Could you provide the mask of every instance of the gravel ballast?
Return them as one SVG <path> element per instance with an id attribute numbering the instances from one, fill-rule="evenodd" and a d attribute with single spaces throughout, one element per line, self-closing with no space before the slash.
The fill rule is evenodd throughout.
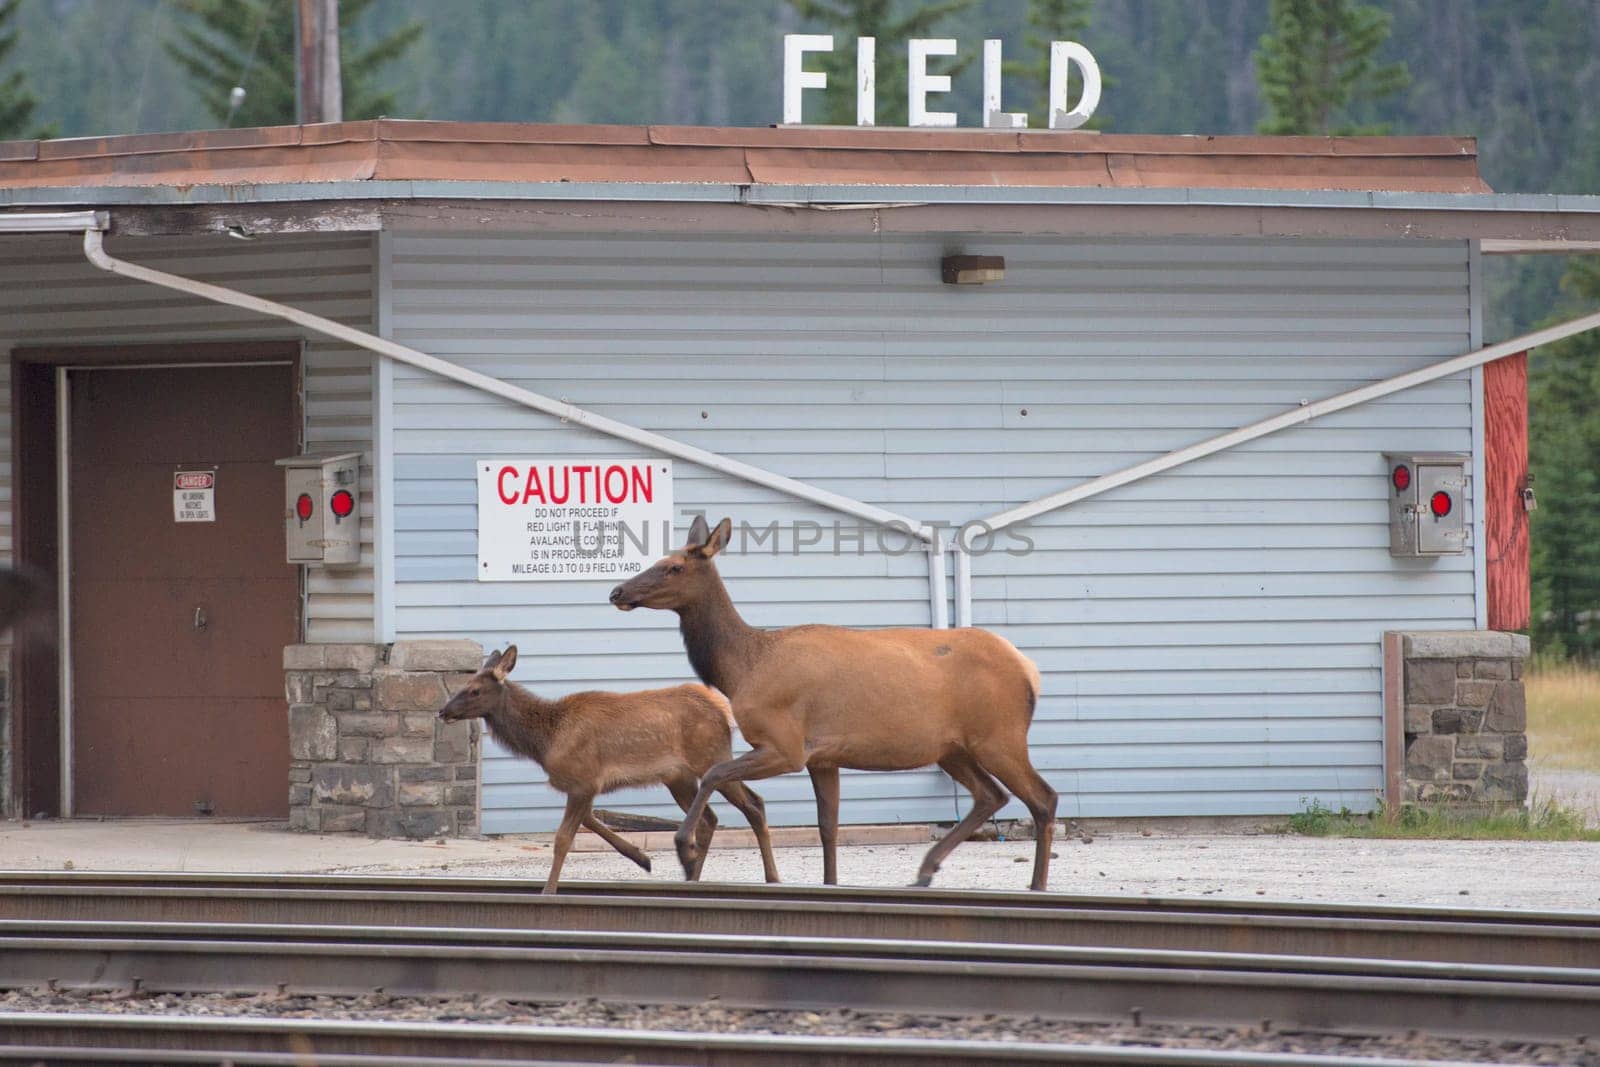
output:
<path id="1" fill-rule="evenodd" d="M 714 1003 L 687 1005 L 610 1004 L 592 1000 L 543 1004 L 492 997 L 331 997 L 284 995 L 167 994 L 133 995 L 123 992 L 68 990 L 53 992 L 42 990 L 0 993 L 0 1012 L 89 1012 L 397 1022 L 460 1022 L 698 1032 L 976 1040 L 1234 1050 L 1469 1062 L 1600 1067 L 1600 1048 L 1586 1040 L 1548 1043 L 1415 1034 L 1361 1035 L 1277 1029 L 1267 1021 L 1255 1027 L 1224 1027 L 1137 1022 L 1069 1021 L 1007 1016 L 958 1017 L 911 1013 L 871 1013 L 840 1009 L 823 1012 L 730 1009 Z"/>

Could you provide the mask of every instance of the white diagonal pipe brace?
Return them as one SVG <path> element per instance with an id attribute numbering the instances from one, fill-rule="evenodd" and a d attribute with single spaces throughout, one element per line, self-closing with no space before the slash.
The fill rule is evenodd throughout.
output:
<path id="1" fill-rule="evenodd" d="M 978 520 L 978 524 L 995 531 L 1170 469 L 1302 423 L 1468 370 L 1499 359 L 1600 327 L 1600 311 L 1390 378 L 1309 403 L 1269 418 L 1211 438 Z"/>
<path id="2" fill-rule="evenodd" d="M 933 529 L 912 518 L 599 415 L 397 343 L 284 304 L 117 259 L 104 251 L 102 234 L 96 229 L 84 230 L 84 251 L 91 264 L 108 272 L 255 312 L 288 320 L 306 328 L 583 427 L 636 444 L 884 526 L 901 529 L 928 543 L 934 539 Z"/>

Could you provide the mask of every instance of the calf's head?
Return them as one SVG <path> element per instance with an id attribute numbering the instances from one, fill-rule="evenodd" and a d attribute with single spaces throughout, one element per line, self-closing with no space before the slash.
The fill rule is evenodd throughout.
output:
<path id="1" fill-rule="evenodd" d="M 719 582 L 712 559 L 727 544 L 731 531 L 731 518 L 725 518 L 713 529 L 709 528 L 703 516 L 696 516 L 685 546 L 660 559 L 653 566 L 614 588 L 610 595 L 610 602 L 621 610 L 627 611 L 637 607 L 677 610 L 697 602 Z"/>
<path id="2" fill-rule="evenodd" d="M 439 718 L 450 722 L 484 717 L 501 708 L 506 696 L 507 676 L 514 667 L 517 659 L 517 647 L 511 644 L 503 651 L 494 651 L 489 655 L 481 669 L 440 709 Z"/>

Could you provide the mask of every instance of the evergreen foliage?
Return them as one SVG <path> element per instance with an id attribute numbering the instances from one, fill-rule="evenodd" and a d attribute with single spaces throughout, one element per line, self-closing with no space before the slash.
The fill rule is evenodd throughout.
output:
<path id="1" fill-rule="evenodd" d="M 1388 132 L 1387 124 L 1358 126 L 1347 119 L 1352 102 L 1389 96 L 1410 83 L 1404 62 L 1377 65 L 1374 56 L 1389 36 L 1392 17 L 1375 6 L 1344 0 L 1272 0 L 1270 16 L 1273 32 L 1262 37 L 1256 60 L 1258 80 L 1268 111 L 1257 127 L 1264 134 L 1343 134 Z"/>
<path id="2" fill-rule="evenodd" d="M 1050 47 L 1053 41 L 1075 40 L 1082 42 L 1090 24 L 1094 0 L 1029 0 L 1026 31 L 1023 41 L 1031 56 L 1028 60 L 1005 61 L 1004 69 L 1027 84 L 1031 92 L 1031 100 L 1028 110 L 1030 128 L 1049 128 L 1049 112 Z M 1083 128 L 1102 129 L 1102 116 L 1097 112 Z M 1109 88 L 1109 79 L 1103 78 L 1103 84 Z M 1072 96 L 1069 90 L 1069 107 Z"/>
<path id="3" fill-rule="evenodd" d="M 17 69 L 8 74 L 0 73 L 0 140 L 24 138 L 47 138 L 55 135 L 49 127 L 41 128 L 32 126 L 32 117 L 39 100 L 28 91 L 24 70 Z M 6 28 L 13 25 L 22 0 L 0 0 L 0 68 L 4 67 L 19 41 L 19 30 Z"/>
<path id="4" fill-rule="evenodd" d="M 296 121 L 295 0 L 180 0 L 185 16 L 175 41 L 166 42 L 167 53 L 188 77 L 208 114 L 220 125 L 255 126 L 291 124 Z M 372 5 L 373 0 L 339 0 L 344 119 L 357 120 L 392 113 L 396 108 L 396 93 L 379 87 L 378 76 L 383 67 L 402 57 L 422 36 L 424 24 L 413 21 L 362 47 L 354 46 L 348 30 Z M 247 91 L 242 104 L 235 110 L 229 96 L 236 85 Z"/>
<path id="5" fill-rule="evenodd" d="M 823 116 L 806 120 L 836 125 L 856 125 L 856 37 L 873 37 L 876 41 L 876 124 L 901 127 L 907 122 L 908 94 L 905 42 L 909 39 L 935 36 L 937 28 L 948 16 L 969 8 L 975 0 L 939 0 L 907 8 L 890 0 L 787 0 L 797 14 L 834 36 L 834 51 L 816 61 L 827 76 L 827 86 L 822 94 Z M 977 53 L 970 50 L 955 60 L 930 57 L 929 72 L 955 74 L 966 68 Z M 949 104 L 930 105 L 930 110 L 951 110 Z"/>

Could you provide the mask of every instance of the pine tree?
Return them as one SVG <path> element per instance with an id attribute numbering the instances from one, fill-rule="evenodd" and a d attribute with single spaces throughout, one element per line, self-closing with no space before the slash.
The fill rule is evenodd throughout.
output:
<path id="1" fill-rule="evenodd" d="M 823 95 L 824 113 L 820 121 L 827 124 L 854 125 L 856 121 L 855 73 L 857 36 L 876 38 L 876 123 L 881 126 L 904 126 L 907 120 L 906 40 L 933 36 L 933 30 L 946 16 L 970 7 L 974 0 L 942 0 L 911 11 L 899 18 L 893 17 L 894 0 L 787 0 L 800 17 L 822 24 L 834 37 L 835 50 L 820 61 L 820 67 L 827 75 L 827 87 Z M 972 52 L 943 68 L 942 73 L 956 73 L 972 61 Z"/>
<path id="2" fill-rule="evenodd" d="M 179 30 L 179 40 L 166 43 L 168 51 L 199 93 L 206 109 L 221 125 L 256 126 L 292 124 L 296 118 L 295 0 L 181 0 L 182 9 L 189 19 Z M 378 117 L 395 109 L 395 94 L 377 89 L 378 70 L 404 55 L 423 33 L 423 23 L 414 20 L 359 51 L 352 45 L 351 28 L 371 6 L 373 0 L 339 0 L 343 117 L 348 120 Z M 236 85 L 247 91 L 242 104 L 234 109 L 229 96 Z"/>
<path id="3" fill-rule="evenodd" d="M 1024 36 L 1024 45 L 1035 54 L 1029 60 L 1006 61 L 1003 65 L 1006 73 L 1021 78 L 1033 88 L 1033 102 L 1028 109 L 1031 128 L 1049 128 L 1049 112 L 1050 47 L 1053 41 L 1081 40 L 1090 23 L 1093 0 L 1029 0 L 1027 20 L 1028 29 Z M 1092 117 L 1084 126 L 1090 129 L 1100 129 L 1099 121 Z"/>
<path id="4" fill-rule="evenodd" d="M 0 75 L 0 140 L 28 137 L 33 138 L 47 138 L 55 135 L 52 128 L 29 127 L 38 101 L 26 88 L 24 72 L 17 70 L 8 75 Z M 18 43 L 18 33 L 14 30 L 7 32 L 4 27 L 15 17 L 22 0 L 0 0 L 0 65 L 3 65 Z"/>
<path id="5" fill-rule="evenodd" d="M 1389 35 L 1392 17 L 1375 6 L 1344 0 L 1272 0 L 1270 10 L 1272 33 L 1262 36 L 1255 58 L 1259 85 L 1268 110 L 1257 129 L 1266 134 L 1345 134 L 1386 132 L 1386 125 L 1359 126 L 1350 121 L 1349 110 L 1353 104 L 1387 97 L 1410 83 L 1405 63 L 1377 64 L 1374 57 Z"/>

